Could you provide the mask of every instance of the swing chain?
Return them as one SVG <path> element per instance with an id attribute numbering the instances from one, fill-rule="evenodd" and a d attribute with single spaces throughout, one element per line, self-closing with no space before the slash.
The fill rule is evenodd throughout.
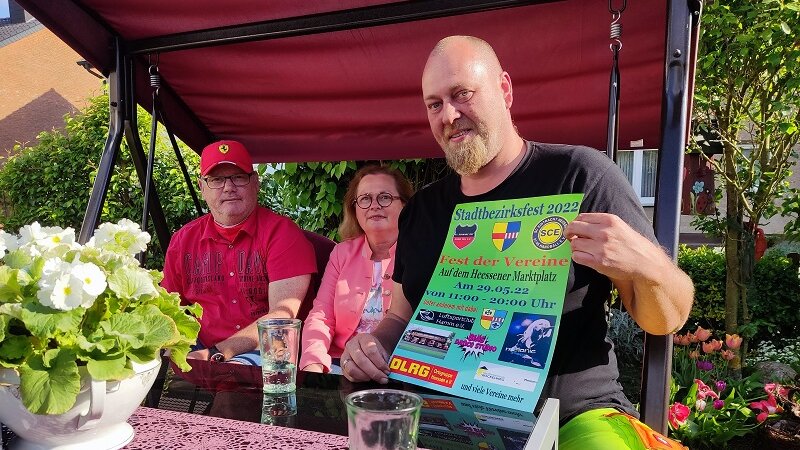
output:
<path id="1" fill-rule="evenodd" d="M 622 46 L 621 36 L 622 34 L 622 25 L 620 21 L 623 12 L 626 8 L 627 4 L 627 0 L 623 0 L 622 5 L 619 9 L 615 8 L 612 4 L 614 0 L 608 0 L 608 9 L 612 16 L 612 21 L 610 25 L 610 38 L 612 42 L 609 46 L 612 52 L 616 54 L 621 50 Z"/>

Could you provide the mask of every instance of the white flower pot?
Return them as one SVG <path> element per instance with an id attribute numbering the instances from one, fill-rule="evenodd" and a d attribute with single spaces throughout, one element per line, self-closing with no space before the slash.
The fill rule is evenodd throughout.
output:
<path id="1" fill-rule="evenodd" d="M 97 381 L 92 379 L 83 371 L 80 392 L 72 409 L 61 415 L 38 415 L 30 413 L 20 401 L 18 372 L 7 369 L 0 369 L 0 421 L 11 429 L 18 437 L 11 445 L 10 450 L 40 450 L 47 449 L 70 450 L 108 450 L 121 448 L 133 439 L 134 430 L 126 421 L 141 403 L 154 382 L 161 364 L 161 358 L 146 364 L 133 364 L 135 376 L 119 381 Z"/>

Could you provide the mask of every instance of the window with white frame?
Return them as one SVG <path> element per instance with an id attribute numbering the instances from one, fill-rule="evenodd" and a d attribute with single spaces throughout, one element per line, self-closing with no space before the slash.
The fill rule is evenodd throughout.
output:
<path id="1" fill-rule="evenodd" d="M 656 183 L 656 171 L 658 160 L 658 155 L 657 150 L 651 149 L 646 150 L 622 151 L 617 152 L 617 163 L 620 167 L 628 179 L 643 206 L 654 206 Z"/>

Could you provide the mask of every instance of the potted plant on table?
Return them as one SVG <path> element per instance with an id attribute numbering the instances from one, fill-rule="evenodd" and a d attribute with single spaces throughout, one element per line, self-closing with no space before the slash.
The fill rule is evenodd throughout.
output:
<path id="1" fill-rule="evenodd" d="M 185 359 L 199 331 L 200 306 L 181 306 L 179 296 L 160 288 L 161 272 L 141 268 L 134 256 L 145 249 L 151 237 L 131 221 L 124 219 L 115 224 L 103 223 L 88 243 L 79 245 L 71 228 L 41 227 L 37 222 L 23 227 L 17 236 L 0 230 L 0 420 L 15 432 L 24 443 L 39 448 L 120 448 L 133 438 L 133 430 L 126 422 L 152 385 L 161 363 L 160 350 L 169 350 L 171 359 L 183 370 L 191 370 Z"/>

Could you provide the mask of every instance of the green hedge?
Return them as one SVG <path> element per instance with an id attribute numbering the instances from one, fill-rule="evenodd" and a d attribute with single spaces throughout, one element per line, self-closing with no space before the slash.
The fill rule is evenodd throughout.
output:
<path id="1" fill-rule="evenodd" d="M 678 264 L 693 280 L 695 287 L 695 301 L 686 326 L 684 332 L 699 325 L 707 329 L 714 329 L 719 330 L 724 329 L 724 320 L 725 316 L 724 307 L 726 273 L 725 272 L 725 255 L 711 247 L 702 246 L 694 249 L 681 245 L 678 256 Z"/>
<path id="2" fill-rule="evenodd" d="M 36 221 L 45 226 L 73 227 L 78 233 L 84 216 L 108 131 L 108 95 L 102 95 L 90 100 L 89 104 L 79 113 L 65 116 L 65 129 L 39 133 L 37 144 L 28 147 L 17 145 L 0 170 L 0 196 L 3 206 L 0 216 L 0 222 L 8 232 L 16 233 L 21 226 Z M 163 134 L 163 127 L 159 127 L 154 170 L 154 179 L 168 224 L 173 231 L 198 215 L 168 139 Z M 127 218 L 140 223 L 143 206 L 143 195 L 125 139 L 121 148 L 101 217 L 103 222 Z M 152 238 L 146 267 L 160 269 L 163 264 L 163 251 L 154 232 L 151 220 L 149 230 Z M 138 120 L 143 143 L 147 145 L 149 138 L 150 117 L 145 110 L 139 108 Z M 196 174 L 199 158 L 194 152 L 184 147 L 183 156 L 191 174 Z"/>
<path id="3" fill-rule="evenodd" d="M 800 335 L 800 280 L 797 267 L 781 252 L 769 252 L 756 263 L 752 280 L 748 288 L 748 304 L 751 315 L 752 342 L 756 343 L 764 341 L 779 342 L 783 337 Z M 692 279 L 695 285 L 695 301 L 689 320 L 684 328 L 683 332 L 693 329 L 697 325 L 716 330 L 724 330 L 725 258 L 723 253 L 708 247 L 690 248 L 681 245 L 678 257 L 678 264 Z"/>
<path id="4" fill-rule="evenodd" d="M 800 335 L 800 278 L 798 274 L 798 267 L 780 253 L 775 252 L 767 254 L 755 264 L 753 280 L 748 290 L 748 303 L 756 333 L 753 338 L 754 342 L 769 341 L 779 343 L 784 337 L 796 337 Z"/>

